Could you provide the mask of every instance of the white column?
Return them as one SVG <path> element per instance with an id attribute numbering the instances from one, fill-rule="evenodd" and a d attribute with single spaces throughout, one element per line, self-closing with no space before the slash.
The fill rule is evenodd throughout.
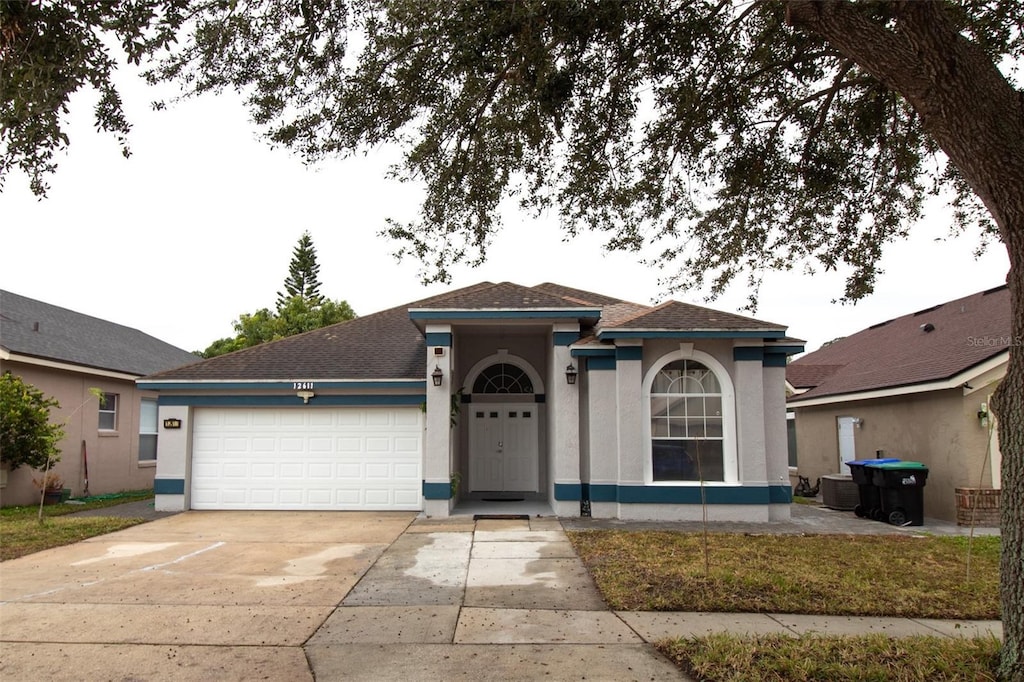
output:
<path id="1" fill-rule="evenodd" d="M 618 446 L 616 400 L 617 387 L 614 357 L 599 357 L 587 359 L 588 404 L 589 450 L 586 455 L 589 462 L 591 493 L 591 515 L 596 518 L 614 518 L 617 513 L 617 503 L 613 501 L 603 501 L 595 499 L 595 486 L 616 486 L 618 482 Z"/>
<path id="2" fill-rule="evenodd" d="M 154 485 L 156 492 L 154 506 L 156 511 L 178 512 L 187 510 L 190 505 L 191 435 L 191 420 L 192 410 L 186 406 L 159 406 L 158 413 L 157 463 Z M 180 420 L 180 428 L 165 428 L 164 421 L 171 420 Z"/>
<path id="3" fill-rule="evenodd" d="M 426 488 L 442 490 L 450 484 L 451 464 L 450 460 L 451 446 L 451 430 L 450 419 L 453 361 L 452 357 L 451 326 L 432 324 L 426 327 L 427 340 L 425 373 L 426 381 L 426 406 L 423 475 Z M 454 502 L 447 498 L 424 498 L 424 511 L 428 516 L 447 517 Z M 431 376 L 439 368 L 442 374 L 441 386 L 435 386 Z"/>
<path id="4" fill-rule="evenodd" d="M 736 395 L 737 445 L 739 480 L 745 484 L 764 484 L 769 482 L 766 462 L 765 413 L 765 400 L 764 378 L 762 362 L 763 352 L 760 348 L 736 347 L 734 351 L 734 387 Z"/>
<path id="5" fill-rule="evenodd" d="M 645 485 L 645 459 L 647 451 L 643 438 L 642 379 L 642 341 L 618 341 L 616 347 L 616 405 L 618 425 L 618 437 L 617 448 L 618 472 L 617 476 L 619 485 Z"/>
<path id="6" fill-rule="evenodd" d="M 580 500 L 555 500 L 555 486 L 573 486 L 578 490 L 581 483 L 580 471 L 579 404 L 579 384 L 568 384 L 566 370 L 569 364 L 574 364 L 569 346 L 564 339 L 579 337 L 579 323 L 568 324 L 558 323 L 553 326 L 553 341 L 549 355 L 548 404 L 549 434 L 548 444 L 549 494 L 553 510 L 558 516 L 580 516 Z"/>
<path id="7" fill-rule="evenodd" d="M 788 444 L 785 399 L 785 355 L 767 356 L 763 372 L 765 433 L 766 449 L 766 467 L 769 486 L 789 486 L 788 463 Z M 777 503 L 772 505 L 769 511 L 769 518 L 773 521 L 790 519 L 790 505 L 785 503 Z M 773 365 L 780 358 L 782 364 Z"/>

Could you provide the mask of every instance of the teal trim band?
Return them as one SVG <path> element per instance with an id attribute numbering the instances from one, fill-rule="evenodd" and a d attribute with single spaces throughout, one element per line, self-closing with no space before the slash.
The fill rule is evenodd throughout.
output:
<path id="1" fill-rule="evenodd" d="M 229 381 L 221 382 L 154 382 L 140 381 L 135 385 L 141 390 L 159 391 L 164 390 L 182 390 L 197 391 L 218 390 L 275 390 L 295 392 L 295 382 L 312 383 L 314 390 L 341 389 L 359 389 L 363 390 L 392 389 L 413 390 L 426 388 L 427 380 L 369 381 L 364 382 L 354 381 L 320 381 L 313 379 L 297 379 L 293 381 L 270 381 L 248 382 Z"/>
<path id="2" fill-rule="evenodd" d="M 788 486 L 704 486 L 703 491 L 707 504 L 746 505 L 758 505 L 782 502 L 785 495 L 789 495 Z M 676 504 L 702 504 L 701 488 L 697 486 L 618 486 L 618 502 L 623 503 Z"/>
<path id="3" fill-rule="evenodd" d="M 764 358 L 764 349 L 761 347 L 735 347 L 733 350 L 733 357 L 734 361 L 756 361 L 761 362 Z"/>
<path id="4" fill-rule="evenodd" d="M 423 497 L 427 499 L 434 499 L 447 500 L 451 498 L 451 484 L 443 482 L 428 482 L 424 481 L 422 485 Z"/>
<path id="5" fill-rule="evenodd" d="M 452 334 L 447 332 L 426 332 L 426 346 L 437 346 L 450 347 L 452 344 Z"/>
<path id="6" fill-rule="evenodd" d="M 598 333 L 598 339 L 613 339 L 620 338 L 624 339 L 671 338 L 719 338 L 770 339 L 783 338 L 786 334 L 782 331 L 765 330 L 761 331 L 733 330 L 709 331 L 655 331 L 603 330 Z"/>
<path id="7" fill-rule="evenodd" d="M 572 357 L 583 357 L 606 356 L 614 357 L 615 353 L 615 347 L 602 347 L 600 348 L 575 348 L 571 350 Z"/>
<path id="8" fill-rule="evenodd" d="M 562 319 L 599 318 L 601 310 L 597 309 L 502 309 L 500 310 L 414 310 L 409 312 L 410 319 L 417 320 L 439 320 L 456 319 L 460 320 L 477 319 Z"/>
<path id="9" fill-rule="evenodd" d="M 804 352 L 806 346 L 802 345 L 772 345 L 764 347 L 766 352 L 777 353 L 783 353 L 787 355 L 791 355 Z"/>
<path id="10" fill-rule="evenodd" d="M 765 352 L 763 363 L 764 367 L 785 368 L 787 365 L 787 355 L 783 353 L 769 352 Z"/>
<path id="11" fill-rule="evenodd" d="M 578 332 L 553 332 L 553 346 L 569 346 L 573 343 L 579 340 L 580 336 Z"/>
<path id="12" fill-rule="evenodd" d="M 555 483 L 554 488 L 554 499 L 560 501 L 577 501 L 582 499 L 582 489 L 581 484 L 577 484 Z"/>
<path id="13" fill-rule="evenodd" d="M 308 405 L 295 395 L 227 395 L 221 396 L 199 395 L 160 395 L 157 403 L 162 406 L 231 407 L 289 407 L 304 408 L 350 406 L 421 406 L 424 401 L 424 395 L 316 395 Z"/>
<path id="14" fill-rule="evenodd" d="M 643 348 L 639 346 L 625 346 L 616 348 L 615 356 L 617 361 L 631 361 L 642 360 L 643 354 Z"/>
<path id="15" fill-rule="evenodd" d="M 154 479 L 154 494 L 165 495 L 183 495 L 185 492 L 185 479 Z"/>
<path id="16" fill-rule="evenodd" d="M 618 487 L 613 484 L 590 484 L 589 488 L 590 492 L 590 500 L 593 502 L 615 502 L 617 498 Z"/>
<path id="17" fill-rule="evenodd" d="M 614 370 L 616 367 L 616 361 L 615 357 L 601 356 L 593 356 L 587 358 L 587 370 Z"/>
<path id="18" fill-rule="evenodd" d="M 791 504 L 793 499 L 792 492 L 792 488 L 787 485 L 777 485 L 773 486 L 769 486 L 769 502 L 773 504 Z"/>

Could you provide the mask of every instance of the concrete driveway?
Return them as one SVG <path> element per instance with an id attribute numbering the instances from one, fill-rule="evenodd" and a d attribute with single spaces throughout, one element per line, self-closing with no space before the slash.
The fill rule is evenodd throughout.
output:
<path id="1" fill-rule="evenodd" d="M 411 513 L 227 512 L 188 512 L 86 541 L 8 561 L 0 565 L 0 602 L 1 678 L 7 680 L 49 679 L 138 680 L 161 679 L 229 680 L 284 679 L 295 682 L 314 679 L 302 647 L 324 623 L 357 582 L 416 517 Z"/>

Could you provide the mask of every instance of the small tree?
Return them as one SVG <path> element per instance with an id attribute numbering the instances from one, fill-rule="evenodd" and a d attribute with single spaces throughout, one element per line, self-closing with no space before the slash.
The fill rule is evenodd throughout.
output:
<path id="1" fill-rule="evenodd" d="M 23 465 L 39 469 L 60 460 L 60 451 L 56 445 L 64 436 L 63 424 L 50 422 L 50 412 L 52 408 L 59 408 L 59 402 L 17 377 L 8 372 L 0 375 L 0 462 L 13 470 Z"/>
<path id="2" fill-rule="evenodd" d="M 284 283 L 285 292 L 278 292 L 277 308 L 279 312 L 295 297 L 303 299 L 315 306 L 323 303 L 323 298 L 319 293 L 320 283 L 318 277 L 320 267 L 317 262 L 316 250 L 308 231 L 303 233 L 293 251 L 293 256 L 289 266 L 289 274 Z"/>

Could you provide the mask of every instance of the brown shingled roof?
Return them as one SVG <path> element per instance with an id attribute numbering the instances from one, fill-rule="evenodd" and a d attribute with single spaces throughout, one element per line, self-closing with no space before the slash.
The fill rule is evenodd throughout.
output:
<path id="1" fill-rule="evenodd" d="M 642 311 L 630 318 L 618 321 L 615 325 L 604 325 L 602 329 L 696 330 L 762 330 L 785 331 L 785 326 L 735 314 L 671 300 L 651 309 Z"/>
<path id="2" fill-rule="evenodd" d="M 787 379 L 795 387 L 811 388 L 790 400 L 796 405 L 803 400 L 945 380 L 1008 350 L 1011 339 L 1011 313 L 1009 291 L 1004 285 L 878 324 L 832 343 L 791 363 L 787 368 Z"/>
<path id="3" fill-rule="evenodd" d="M 594 307 L 598 306 L 582 304 L 535 288 L 530 288 L 509 282 L 503 282 L 464 289 L 407 306 L 409 308 L 456 309 L 548 309 Z"/>
<path id="4" fill-rule="evenodd" d="M 606 306 L 625 302 L 619 299 L 592 292 L 577 289 L 549 282 L 546 282 L 532 287 L 533 289 L 546 292 L 569 300 L 576 301 L 584 305 L 589 305 Z"/>

